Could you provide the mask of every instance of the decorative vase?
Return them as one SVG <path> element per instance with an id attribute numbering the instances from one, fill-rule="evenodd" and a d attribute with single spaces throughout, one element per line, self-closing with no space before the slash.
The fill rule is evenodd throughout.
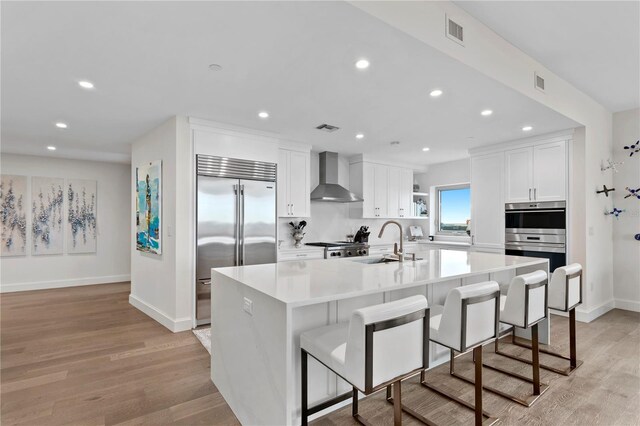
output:
<path id="1" fill-rule="evenodd" d="M 301 232 L 295 232 L 291 234 L 295 242 L 295 246 L 296 248 L 300 248 L 302 245 L 302 243 L 301 242 L 305 234 Z"/>

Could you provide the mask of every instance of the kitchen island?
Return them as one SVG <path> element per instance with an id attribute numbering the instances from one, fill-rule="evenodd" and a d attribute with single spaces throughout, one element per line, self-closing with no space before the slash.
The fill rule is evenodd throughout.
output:
<path id="1" fill-rule="evenodd" d="M 245 424 L 284 425 L 300 424 L 300 360 L 299 335 L 308 329 L 348 320 L 355 309 L 419 294 L 426 295 L 429 305 L 443 304 L 447 293 L 451 288 L 489 280 L 507 284 L 514 275 L 540 269 L 548 271 L 548 261 L 543 259 L 451 250 L 428 249 L 417 253 L 417 261 L 375 263 L 379 258 L 363 257 L 334 260 L 315 260 L 212 269 L 212 333 L 211 378 L 241 423 Z M 350 390 L 349 386 L 314 360 L 309 360 L 309 401 L 311 405 Z M 430 347 L 430 365 L 434 366 L 447 360 L 449 350 L 432 343 Z M 548 344 L 549 327 L 547 321 L 541 324 L 540 341 Z"/>

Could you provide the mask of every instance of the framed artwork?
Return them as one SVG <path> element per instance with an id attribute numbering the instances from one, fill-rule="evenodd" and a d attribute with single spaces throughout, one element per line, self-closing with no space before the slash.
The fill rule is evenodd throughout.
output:
<path id="1" fill-rule="evenodd" d="M 68 204 L 66 234 L 66 241 L 67 253 L 71 254 L 82 253 L 95 253 L 97 248 L 97 181 L 93 180 L 73 179 L 67 179 L 67 196 Z"/>
<path id="2" fill-rule="evenodd" d="M 26 255 L 27 235 L 27 211 L 26 213 L 27 180 L 27 176 L 7 175 L 2 174 L 0 182 L 1 245 L 0 256 L 19 256 Z"/>
<path id="3" fill-rule="evenodd" d="M 63 189 L 64 179 L 60 178 L 38 177 L 33 177 L 31 189 L 32 213 L 32 224 L 31 222 L 32 233 L 31 237 L 32 243 L 32 255 L 63 254 L 63 215 L 64 193 Z"/>
<path id="4" fill-rule="evenodd" d="M 162 254 L 162 248 L 161 223 L 162 201 L 162 160 L 155 160 L 136 167 L 136 244 L 137 250 L 157 254 Z"/>

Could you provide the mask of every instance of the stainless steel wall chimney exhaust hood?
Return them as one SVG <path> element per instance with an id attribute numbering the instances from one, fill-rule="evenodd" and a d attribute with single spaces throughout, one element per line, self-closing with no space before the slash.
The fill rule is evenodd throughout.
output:
<path id="1" fill-rule="evenodd" d="M 338 184 L 338 154 L 334 152 L 323 152 L 319 154 L 319 184 L 312 192 L 310 198 L 313 201 L 321 201 L 345 203 L 364 201 L 360 197 Z"/>

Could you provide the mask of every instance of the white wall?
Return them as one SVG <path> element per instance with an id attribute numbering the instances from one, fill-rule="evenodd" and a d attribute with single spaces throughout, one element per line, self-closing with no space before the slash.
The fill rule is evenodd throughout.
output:
<path id="1" fill-rule="evenodd" d="M 613 114 L 613 132 L 614 150 L 613 161 L 625 163 L 619 167 L 619 173 L 613 174 L 613 183 L 616 191 L 612 193 L 613 197 L 604 202 L 608 208 L 615 207 L 626 210 L 618 219 L 610 218 L 613 223 L 614 284 L 613 289 L 616 307 L 629 310 L 640 311 L 640 241 L 634 240 L 634 235 L 640 232 L 640 200 L 631 197 L 624 199 L 628 193 L 624 187 L 636 189 L 640 186 L 640 153 L 636 153 L 633 157 L 629 157 L 629 151 L 622 148 L 634 143 L 640 139 L 640 109 L 634 109 Z"/>
<path id="2" fill-rule="evenodd" d="M 184 289 L 177 291 L 177 281 L 178 260 L 182 255 L 176 248 L 177 233 L 182 233 L 182 223 L 178 224 L 176 212 L 177 199 L 182 192 L 178 190 L 177 158 L 182 158 L 185 154 L 177 149 L 178 132 L 185 119 L 178 117 L 173 117 L 133 143 L 132 150 L 131 178 L 129 182 L 131 206 L 129 219 L 133 230 L 129 238 L 131 263 L 131 286 L 130 303 L 173 331 L 185 330 L 191 328 L 191 316 L 183 309 L 177 309 L 177 298 L 190 300 L 190 294 L 183 294 L 192 288 L 184 282 Z M 162 160 L 162 212 L 161 221 L 162 255 L 157 255 L 136 250 L 135 231 L 135 170 L 137 166 L 153 160 Z"/>
<path id="3" fill-rule="evenodd" d="M 585 288 L 583 305 L 578 308 L 578 320 L 590 321 L 613 307 L 613 262 L 612 223 L 602 212 L 601 202 L 592 189 L 601 184 L 612 185 L 612 177 L 600 174 L 600 163 L 612 154 L 612 114 L 601 105 L 505 40 L 479 21 L 451 2 L 359 2 L 351 1 L 352 5 L 367 12 L 390 25 L 422 41 L 482 73 L 572 119 L 585 127 L 584 164 L 585 200 L 579 211 L 584 212 L 585 228 L 580 231 L 586 234 L 584 246 L 573 249 L 583 251 L 578 257 L 583 258 Z M 445 14 L 454 17 L 465 29 L 465 47 L 461 46 L 445 37 Z M 534 70 L 545 78 L 547 90 L 543 93 L 535 89 L 533 83 Z"/>
<path id="4" fill-rule="evenodd" d="M 124 164 L 21 155 L 1 154 L 1 168 L 3 174 L 68 178 L 89 179 L 97 181 L 97 253 L 38 256 L 4 257 L 0 260 L 1 274 L 1 291 L 17 291 L 127 281 L 130 276 L 130 259 L 128 252 L 130 233 L 129 213 L 130 209 L 130 165 Z M 32 224 L 28 208 L 28 227 Z M 27 242 L 27 254 L 31 245 Z"/>

